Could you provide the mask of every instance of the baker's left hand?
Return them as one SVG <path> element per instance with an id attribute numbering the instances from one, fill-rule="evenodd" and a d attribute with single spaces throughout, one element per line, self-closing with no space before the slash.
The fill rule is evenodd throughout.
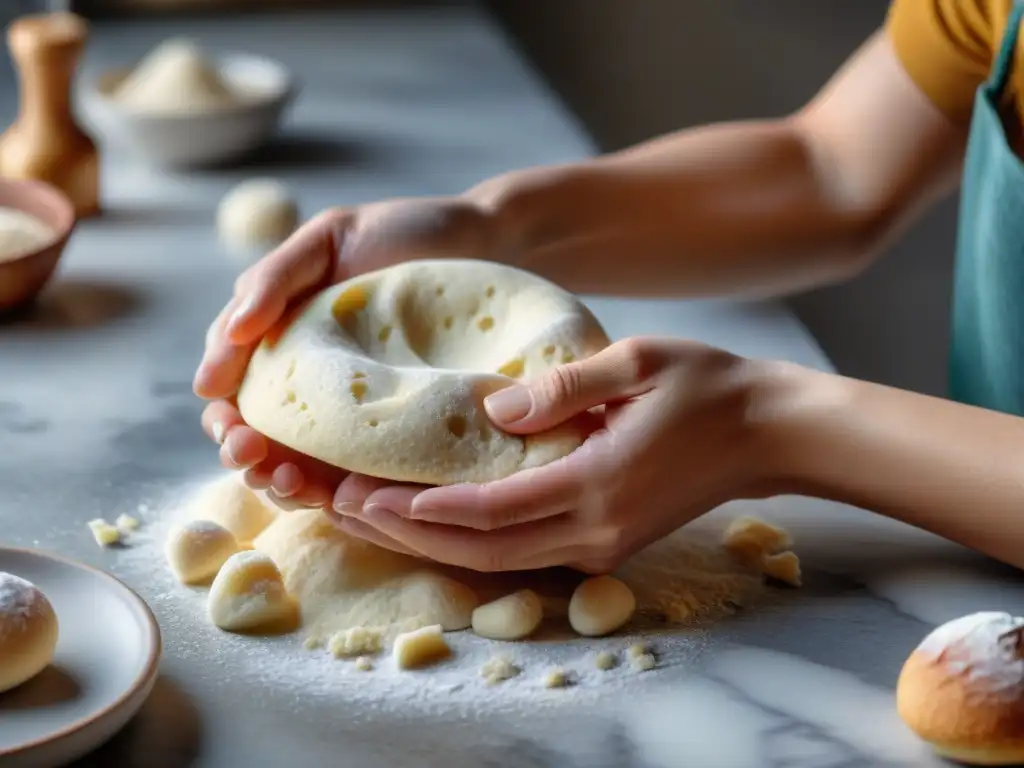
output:
<path id="1" fill-rule="evenodd" d="M 765 397 L 775 372 L 785 366 L 747 360 L 698 343 L 668 338 L 632 338 L 614 344 L 591 358 L 555 368 L 539 381 L 502 390 L 484 401 L 490 417 L 502 430 L 524 435 L 543 431 L 587 411 L 603 408 L 603 426 L 568 457 L 491 483 L 422 488 L 352 474 L 341 484 L 335 497 L 334 519 L 345 531 L 386 548 L 480 571 L 526 570 L 566 564 L 591 573 L 610 571 L 628 556 L 731 498 L 764 496 L 772 482 L 771 462 L 761 418 L 772 409 Z"/>

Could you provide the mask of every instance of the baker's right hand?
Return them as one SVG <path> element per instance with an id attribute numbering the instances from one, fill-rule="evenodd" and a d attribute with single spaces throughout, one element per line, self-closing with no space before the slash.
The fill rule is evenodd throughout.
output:
<path id="1" fill-rule="evenodd" d="M 333 209 L 316 216 L 297 230 L 286 242 L 243 273 L 236 281 L 233 296 L 208 329 L 203 357 L 194 378 L 194 393 L 210 401 L 201 418 L 205 432 L 220 445 L 220 459 L 226 467 L 243 471 L 250 487 L 267 490 L 270 497 L 283 507 L 329 506 L 337 486 L 348 474 L 276 443 L 245 424 L 234 402 L 252 352 L 264 335 L 281 319 L 290 305 L 323 288 L 352 276 L 411 259 L 457 257 L 487 259 L 504 252 L 494 221 L 483 209 L 460 198 L 400 199 L 348 209 Z"/>

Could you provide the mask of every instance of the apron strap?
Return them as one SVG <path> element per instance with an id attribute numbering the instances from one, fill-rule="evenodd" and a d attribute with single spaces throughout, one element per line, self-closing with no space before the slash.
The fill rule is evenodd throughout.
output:
<path id="1" fill-rule="evenodd" d="M 1012 72 L 1019 31 L 1024 13 L 1024 0 L 1015 0 L 1007 24 L 997 57 L 989 78 L 989 87 L 997 94 L 1001 95 L 1007 84 Z"/>

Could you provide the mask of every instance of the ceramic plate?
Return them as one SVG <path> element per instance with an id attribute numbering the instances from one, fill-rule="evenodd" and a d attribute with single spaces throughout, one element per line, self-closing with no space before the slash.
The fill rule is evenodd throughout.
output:
<path id="1" fill-rule="evenodd" d="M 146 603 L 119 580 L 94 568 L 39 551 L 0 548 L 0 570 L 15 574 L 37 585 L 51 601 L 59 621 L 59 638 L 52 664 L 35 678 L 14 689 L 0 694 L 0 764 L 5 768 L 49 767 L 66 764 L 99 747 L 117 733 L 142 706 L 155 682 L 161 654 L 161 642 L 158 624 Z"/>

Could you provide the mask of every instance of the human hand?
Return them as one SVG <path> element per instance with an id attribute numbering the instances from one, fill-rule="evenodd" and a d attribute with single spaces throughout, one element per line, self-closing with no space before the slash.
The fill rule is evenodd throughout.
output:
<path id="1" fill-rule="evenodd" d="M 555 368 L 538 381 L 501 390 L 484 401 L 490 417 L 501 429 L 518 434 L 537 433 L 603 405 L 604 424 L 579 449 L 561 460 L 490 483 L 422 488 L 352 474 L 342 482 L 334 499 L 334 520 L 348 533 L 393 550 L 479 571 L 524 570 L 567 564 L 588 572 L 607 572 L 635 552 L 731 498 L 763 496 L 772 479 L 759 418 L 772 409 L 764 400 L 767 366 L 701 344 L 677 339 L 644 337 L 622 340 L 588 359 Z"/>
<path id="2" fill-rule="evenodd" d="M 310 220 L 278 248 L 242 274 L 236 282 L 233 296 L 208 329 L 204 354 L 194 379 L 194 392 L 211 402 L 204 411 L 201 424 L 208 435 L 220 445 L 220 461 L 228 468 L 243 470 L 249 487 L 268 491 L 268 496 L 282 507 L 329 505 L 335 490 L 347 473 L 270 440 L 244 423 L 234 400 L 253 351 L 265 334 L 285 318 L 287 310 L 314 292 L 352 276 L 411 259 L 451 257 L 496 258 L 504 251 L 493 219 L 482 207 L 462 199 L 427 198 L 389 201 L 350 209 L 330 210 Z"/>

